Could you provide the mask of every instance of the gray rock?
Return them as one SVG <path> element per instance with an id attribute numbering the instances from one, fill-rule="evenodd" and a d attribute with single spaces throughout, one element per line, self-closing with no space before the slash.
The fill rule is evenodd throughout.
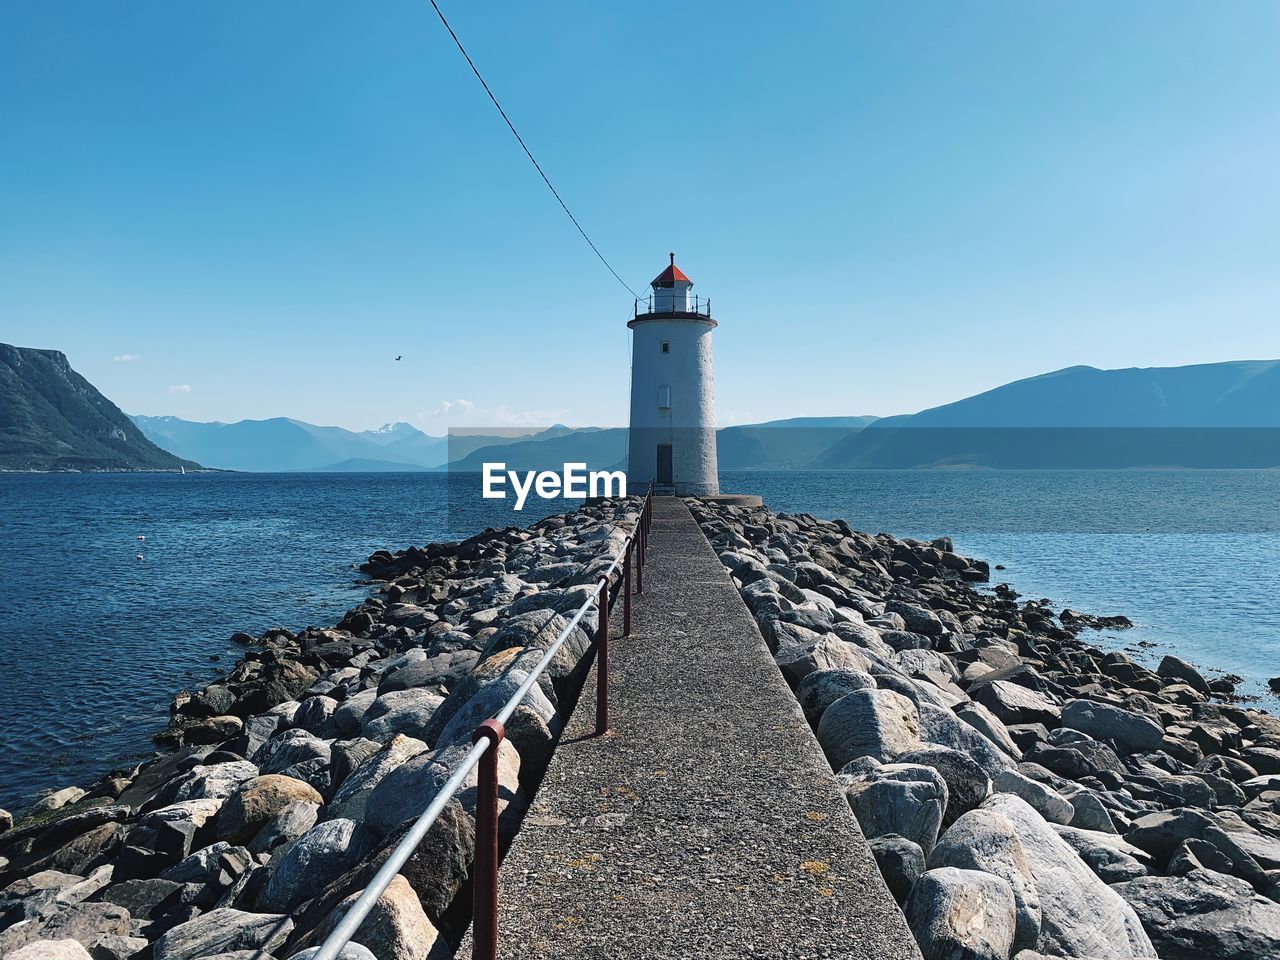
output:
<path id="1" fill-rule="evenodd" d="M 987 708 L 977 702 L 969 702 L 956 707 L 954 711 L 958 718 L 971 726 L 1016 761 L 1021 759 L 1022 751 L 1015 743 L 1004 723 Z"/>
<path id="2" fill-rule="evenodd" d="M 0 891 L 0 928 L 26 919 L 31 919 L 65 904 L 80 902 L 102 887 L 95 887 L 82 893 L 86 885 L 86 877 L 54 870 L 42 870 L 14 881 Z"/>
<path id="3" fill-rule="evenodd" d="M 1135 751 L 1158 749 L 1164 737 L 1164 730 L 1159 722 L 1148 716 L 1107 704 L 1084 700 L 1071 700 L 1063 707 L 1061 718 L 1063 725 L 1086 733 L 1099 740 L 1113 740 Z"/>
<path id="4" fill-rule="evenodd" d="M 1203 694 L 1208 695 L 1211 691 L 1208 683 L 1200 672 L 1189 663 L 1177 657 L 1170 655 L 1165 655 L 1157 668 L 1157 674 L 1168 679 L 1179 681 L 1192 687 Z"/>
<path id="5" fill-rule="evenodd" d="M 437 930 L 425 914 L 413 890 L 403 876 L 397 875 L 375 903 L 370 913 L 357 930 L 353 939 L 363 945 L 380 960 L 422 960 L 428 956 L 437 939 Z M 355 894 L 343 901 L 317 933 L 318 939 L 326 936 L 345 914 L 359 894 Z M 155 960 L 167 960 L 158 956 Z"/>
<path id="6" fill-rule="evenodd" d="M 378 696 L 379 690 L 369 689 L 360 691 L 347 697 L 334 711 L 332 720 L 333 728 L 338 735 L 350 737 L 360 734 L 365 713 Z"/>
<path id="7" fill-rule="evenodd" d="M 58 904 L 33 918 L 0 931 L 0 957 L 8 957 L 11 952 L 38 941 L 73 939 L 91 951 L 104 936 L 127 936 L 131 934 L 131 918 L 128 911 L 112 903 L 82 903 Z"/>
<path id="8" fill-rule="evenodd" d="M 834 633 L 827 633 L 807 642 L 780 647 L 774 658 L 789 685 L 794 688 L 808 675 L 817 671 L 847 670 L 854 671 L 866 671 L 868 666 L 866 659 L 856 648 L 842 640 Z"/>
<path id="9" fill-rule="evenodd" d="M 1105 805 L 1099 797 L 1087 789 L 1082 789 L 1070 795 L 1070 801 L 1075 811 L 1068 822 L 1070 826 L 1086 830 L 1114 833 L 1119 833 Z"/>
<path id="10" fill-rule="evenodd" d="M 946 829 L 962 815 L 978 807 L 991 792 L 992 786 L 991 780 L 983 769 L 965 754 L 947 747 L 934 744 L 929 744 L 898 756 L 896 763 L 920 764 L 931 768 L 941 776 L 947 787 L 947 803 L 942 822 L 942 830 Z"/>
<path id="11" fill-rule="evenodd" d="M 1057 726 L 1061 713 L 1060 708 L 1040 693 L 1007 680 L 995 680 L 971 686 L 970 695 L 974 701 L 986 707 L 1005 724 L 1043 723 L 1049 726 Z"/>
<path id="12" fill-rule="evenodd" d="M 825 710 L 838 699 L 857 690 L 874 688 L 877 682 L 868 674 L 854 669 L 817 670 L 804 677 L 795 688 L 795 695 L 807 720 L 813 728 L 817 727 Z"/>
<path id="13" fill-rule="evenodd" d="M 851 762 L 837 777 L 865 836 L 872 838 L 891 833 L 902 836 L 916 844 L 927 854 L 935 844 L 947 803 L 947 789 L 944 779 L 931 768 L 915 764 L 898 763 L 880 764 L 873 758 L 865 757 Z"/>
<path id="14" fill-rule="evenodd" d="M 996 875 L 977 871 L 943 867 L 928 870 L 919 878 L 904 906 L 907 922 L 925 958 L 941 960 L 1008 960 L 1015 932 L 1015 901 L 1008 883 Z"/>
<path id="15" fill-rule="evenodd" d="M 185 889 L 181 882 L 159 878 L 127 880 L 107 887 L 102 894 L 103 901 L 115 904 L 127 910 L 133 921 L 143 924 L 148 923 L 173 911 L 180 907 Z"/>
<path id="16" fill-rule="evenodd" d="M 468 748 L 461 745 L 452 745 L 417 755 L 387 773 L 373 789 L 366 801 L 363 823 L 382 838 L 396 831 L 403 823 L 417 818 L 456 768 Z M 515 798 L 518 787 L 520 763 L 518 751 L 505 740 L 500 744 L 498 765 L 499 779 L 499 805 L 501 811 Z M 474 811 L 476 800 L 477 771 L 472 769 L 456 799 L 469 811 Z"/>
<path id="17" fill-rule="evenodd" d="M 193 883 L 219 890 L 231 885 L 237 877 L 253 864 L 253 857 L 245 847 L 232 845 L 221 840 L 192 854 L 176 865 L 165 870 L 161 875 L 163 879 L 185 884 Z"/>
<path id="18" fill-rule="evenodd" d="M 917 605 L 893 600 L 885 602 L 885 612 L 896 614 L 902 618 L 907 630 L 929 636 L 938 636 L 945 632 L 942 622 L 933 611 Z"/>
<path id="19" fill-rule="evenodd" d="M 146 949 L 149 945 L 147 938 L 127 936 L 108 935 L 101 938 L 94 947 L 91 955 L 94 960 L 128 960 Z"/>
<path id="20" fill-rule="evenodd" d="M 302 836 L 314 826 L 317 821 L 319 808 L 317 804 L 304 801 L 295 801 L 272 815 L 260 829 L 249 845 L 250 852 L 255 854 L 268 853 L 288 842 Z"/>
<path id="21" fill-rule="evenodd" d="M 1047 822 L 1057 824 L 1068 824 L 1074 816 L 1074 805 L 1052 788 L 1028 777 L 1015 769 L 998 772 L 991 780 L 995 791 L 1016 795 L 1033 807 Z"/>
<path id="22" fill-rule="evenodd" d="M 1111 960 L 1129 960 L 1133 958 L 1153 958 L 1157 955 L 1133 910 L 1089 869 L 1076 853 L 1030 805 L 1010 793 L 996 793 L 982 807 L 1001 813 L 1012 822 L 1025 853 L 1030 872 L 1040 896 L 1042 913 L 1040 934 L 1035 948 L 1041 952 L 1069 957 L 1105 957 Z"/>
<path id="23" fill-rule="evenodd" d="M 272 863 L 271 875 L 258 900 L 259 907 L 267 911 L 288 912 L 344 873 L 354 865 L 361 852 L 360 844 L 355 841 L 356 823 L 347 819 L 334 819 L 320 823 L 290 845 L 286 851 Z"/>
<path id="24" fill-rule="evenodd" d="M 1063 777 L 1073 780 L 1080 780 L 1109 772 L 1123 777 L 1128 771 L 1113 751 L 1103 743 L 1091 739 L 1058 746 L 1041 745 L 1026 753 L 1026 760 L 1040 765 Z"/>
<path id="25" fill-rule="evenodd" d="M 912 887 L 925 870 L 925 856 L 919 845 L 897 834 L 886 834 L 868 839 L 868 844 L 876 860 L 883 878 L 892 895 L 900 905 L 904 903 Z"/>
<path id="26" fill-rule="evenodd" d="M 891 691 L 878 689 L 857 690 L 834 702 L 824 712 L 817 731 L 817 737 L 832 767 L 837 770 L 858 757 L 870 756 L 882 762 L 891 761 L 899 754 L 915 748 L 921 744 L 919 713 L 911 700 Z"/>
<path id="27" fill-rule="evenodd" d="M 1054 829 L 1062 839 L 1072 847 L 1080 857 L 1104 883 L 1112 884 L 1147 875 L 1151 857 L 1144 851 L 1128 843 L 1114 833 L 1087 830 L 1069 826 L 1054 825 Z"/>
<path id="28" fill-rule="evenodd" d="M 480 724 L 496 714 L 515 693 L 528 674 L 524 670 L 509 669 L 481 684 L 470 697 L 466 698 L 442 728 L 436 742 L 438 746 L 470 742 L 471 736 Z M 534 685 L 520 706 L 530 709 L 553 730 L 559 730 L 555 707 L 540 686 Z M 465 684 L 457 689 L 460 693 L 467 688 Z M 503 657 L 512 650 L 498 655 Z"/>
<path id="29" fill-rule="evenodd" d="M 950 710 L 929 704 L 920 704 L 919 709 L 921 735 L 924 740 L 958 751 L 968 756 L 991 777 L 1003 770 L 1014 768 L 1013 761 L 975 728 L 959 720 Z"/>
<path id="30" fill-rule="evenodd" d="M 949 867 L 986 872 L 1004 879 L 1009 885 L 1015 901 L 1014 948 L 1031 948 L 1037 943 L 1041 924 L 1041 908 L 1039 894 L 1024 850 L 1012 822 L 998 812 L 990 810 L 974 810 L 959 818 L 943 835 L 927 860 L 928 868 Z"/>
<path id="31" fill-rule="evenodd" d="M 247 760 L 209 765 L 198 765 L 176 780 L 163 793 L 169 803 L 200 799 L 227 799 L 241 783 L 258 775 L 259 771 L 255 764 Z"/>
<path id="32" fill-rule="evenodd" d="M 321 760 L 326 766 L 331 760 L 331 748 L 329 744 L 303 729 L 290 729 L 273 737 L 267 741 L 254 759 L 263 774 L 278 774 L 295 765 L 312 760 Z"/>
<path id="33" fill-rule="evenodd" d="M 401 734 L 395 734 L 380 751 L 350 774 L 337 790 L 327 809 L 327 814 L 332 817 L 344 817 L 358 822 L 363 819 L 365 806 L 372 791 L 385 776 L 408 760 L 427 751 L 427 744 L 420 740 Z"/>
<path id="34" fill-rule="evenodd" d="M 1280 904 L 1257 895 L 1245 881 L 1204 870 L 1195 870 L 1183 876 L 1163 877 L 1149 876 L 1117 884 L 1113 889 L 1140 913 L 1162 960 L 1257 960 L 1280 956 Z"/>
<path id="35" fill-rule="evenodd" d="M 340 704 L 335 698 L 319 694 L 303 700 L 294 718 L 294 725 L 322 739 L 332 738 L 339 732 L 333 717 Z"/>
<path id="36" fill-rule="evenodd" d="M 369 739 L 385 743 L 398 734 L 421 740 L 428 739 L 432 718 L 445 699 L 427 688 L 411 688 L 382 694 L 366 710 L 362 719 L 362 735 Z"/>
<path id="37" fill-rule="evenodd" d="M 299 801 L 318 804 L 323 803 L 323 797 L 307 783 L 289 777 L 271 774 L 260 776 L 241 785 L 219 810 L 217 820 L 217 835 L 233 843 L 250 842 L 260 828 L 276 814 L 292 803 Z"/>
<path id="38" fill-rule="evenodd" d="M 293 922 L 288 916 L 245 912 L 236 909 L 224 908 L 214 910 L 173 928 L 157 940 L 153 949 L 154 960 L 199 960 L 215 954 L 246 950 L 270 953 L 284 944 L 293 928 Z"/>
<path id="39" fill-rule="evenodd" d="M 4 955 L 4 960 L 92 960 L 90 953 L 75 939 L 62 939 L 60 940 L 42 940 L 29 943 Z"/>

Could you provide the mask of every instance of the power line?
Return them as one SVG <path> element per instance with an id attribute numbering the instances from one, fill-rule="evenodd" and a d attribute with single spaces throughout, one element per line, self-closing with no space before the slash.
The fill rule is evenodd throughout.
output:
<path id="1" fill-rule="evenodd" d="M 521 147 L 559 204 L 592 250 L 613 276 L 638 300 L 640 296 L 635 293 L 607 261 L 570 210 L 529 149 L 471 58 L 435 0 L 430 0 L 432 6 L 475 75 Z"/>

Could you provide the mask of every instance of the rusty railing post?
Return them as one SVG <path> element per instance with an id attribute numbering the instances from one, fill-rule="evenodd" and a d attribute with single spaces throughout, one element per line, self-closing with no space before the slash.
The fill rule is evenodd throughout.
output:
<path id="1" fill-rule="evenodd" d="M 599 606 L 596 666 L 597 670 L 596 711 L 596 733 L 601 736 L 608 731 L 608 668 L 609 614 L 609 580 L 607 576 L 601 576 L 601 589 L 598 596 Z"/>
<path id="2" fill-rule="evenodd" d="M 636 559 L 636 581 L 635 592 L 637 596 L 643 595 L 643 575 L 645 563 L 645 555 L 643 531 L 643 521 L 637 524 Z"/>
<path id="3" fill-rule="evenodd" d="M 623 566 L 623 636 L 630 637 L 632 628 L 632 555 L 637 540 L 633 537 L 627 546 Z"/>
<path id="4" fill-rule="evenodd" d="M 478 774 L 478 793 L 476 811 L 473 910 L 473 960 L 496 960 L 498 925 L 498 755 L 505 733 L 503 725 L 494 719 L 488 719 L 478 727 L 471 738 L 474 744 L 486 738 L 491 744 L 480 760 Z"/>

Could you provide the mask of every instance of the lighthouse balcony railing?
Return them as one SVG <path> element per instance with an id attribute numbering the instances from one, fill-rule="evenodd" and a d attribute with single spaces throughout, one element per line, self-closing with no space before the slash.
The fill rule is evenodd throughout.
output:
<path id="1" fill-rule="evenodd" d="M 683 317 L 701 317 L 711 320 L 711 299 L 695 296 L 687 298 L 682 302 L 674 298 L 650 297 L 635 299 L 634 317 L 638 319 L 647 315 Z"/>

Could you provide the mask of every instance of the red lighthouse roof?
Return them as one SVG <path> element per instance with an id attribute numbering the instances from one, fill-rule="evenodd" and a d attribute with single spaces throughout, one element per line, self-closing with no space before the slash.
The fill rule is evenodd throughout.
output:
<path id="1" fill-rule="evenodd" d="M 681 282 L 693 286 L 693 281 L 681 270 L 674 264 L 674 253 L 670 253 L 670 265 L 651 282 L 651 286 L 655 288 L 664 287 L 673 287 L 676 282 Z"/>

